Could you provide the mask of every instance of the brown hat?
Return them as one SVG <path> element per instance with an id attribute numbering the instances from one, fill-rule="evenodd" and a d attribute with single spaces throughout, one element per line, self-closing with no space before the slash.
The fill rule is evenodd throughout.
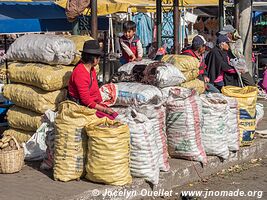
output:
<path id="1" fill-rule="evenodd" d="M 85 42 L 83 46 L 83 50 L 79 52 L 82 52 L 95 55 L 102 55 L 104 54 L 97 40 L 89 40 Z"/>

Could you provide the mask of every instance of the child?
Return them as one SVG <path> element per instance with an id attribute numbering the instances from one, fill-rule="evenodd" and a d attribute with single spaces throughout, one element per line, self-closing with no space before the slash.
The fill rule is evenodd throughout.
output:
<path id="1" fill-rule="evenodd" d="M 120 59 L 121 64 L 125 64 L 129 62 L 142 60 L 143 52 L 143 50 L 142 45 L 139 38 L 135 33 L 136 33 L 136 24 L 132 21 L 125 21 L 123 25 L 123 36 L 120 37 L 120 43 L 122 51 L 122 56 Z"/>

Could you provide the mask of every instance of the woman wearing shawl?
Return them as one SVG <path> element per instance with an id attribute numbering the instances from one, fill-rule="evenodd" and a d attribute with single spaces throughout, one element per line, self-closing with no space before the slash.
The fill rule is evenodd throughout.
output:
<path id="1" fill-rule="evenodd" d="M 227 52 L 229 49 L 229 44 L 228 44 L 230 41 L 227 36 L 223 35 L 219 35 L 217 39 L 217 44 L 209 53 L 206 58 L 206 64 L 208 67 L 208 71 L 207 69 L 209 80 L 210 78 L 210 83 L 211 83 L 220 90 L 224 86 L 230 85 L 235 86 L 239 86 L 239 79 L 238 75 L 236 71 L 230 64 L 229 58 L 228 57 Z"/>

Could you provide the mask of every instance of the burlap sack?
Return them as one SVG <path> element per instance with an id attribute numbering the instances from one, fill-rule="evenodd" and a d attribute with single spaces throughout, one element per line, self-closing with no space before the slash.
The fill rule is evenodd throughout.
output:
<path id="1" fill-rule="evenodd" d="M 181 86 L 182 87 L 190 89 L 194 89 L 195 90 L 200 94 L 204 93 L 205 91 L 205 86 L 204 82 L 198 79 L 193 79 L 195 80 L 192 80 L 188 82 L 182 83 Z"/>
<path id="2" fill-rule="evenodd" d="M 84 130 L 84 127 L 87 123 L 92 122 L 96 119 L 98 119 L 95 114 L 95 110 L 79 105 L 71 101 L 65 101 L 60 104 L 58 110 L 58 115 L 55 121 L 55 127 L 56 131 L 55 144 L 54 167 L 54 180 L 67 181 L 79 179 L 85 171 L 85 161 L 87 150 L 87 136 Z"/>
<path id="3" fill-rule="evenodd" d="M 175 66 L 183 73 L 185 77 L 187 82 L 192 80 L 198 77 L 199 73 L 199 67 L 200 63 L 198 59 L 191 56 L 183 55 L 165 55 L 162 59 L 162 61 L 173 64 Z"/>
<path id="4" fill-rule="evenodd" d="M 49 91 L 53 91 L 61 89 L 67 86 L 68 84 L 69 79 L 71 75 L 73 68 L 72 66 L 65 66 L 61 65 L 53 66 L 48 65 L 39 63 L 11 63 L 10 62 L 8 71 L 9 73 L 9 77 L 12 82 L 23 83 L 29 85 L 35 86 L 44 90 Z"/>
<path id="5" fill-rule="evenodd" d="M 67 90 L 65 89 L 55 91 L 51 92 L 47 92 L 40 89 L 32 86 L 28 86 L 20 84 L 8 84 L 4 86 L 3 93 L 4 97 L 5 97 L 11 101 L 16 105 L 33 111 L 39 113 L 45 113 L 45 111 L 49 109 L 53 111 L 55 111 L 59 103 L 66 99 Z"/>
<path id="6" fill-rule="evenodd" d="M 130 134 L 128 125 L 121 123 L 117 121 L 110 120 L 107 118 L 102 118 L 97 120 L 97 122 L 89 124 L 85 127 L 88 137 L 89 135 L 88 144 L 88 150 L 86 168 L 87 173 L 86 178 L 94 182 L 102 183 L 121 186 L 132 182 L 132 178 L 130 174 L 129 160 L 130 158 Z"/>
<path id="7" fill-rule="evenodd" d="M 41 125 L 42 115 L 23 108 L 16 106 L 14 106 L 8 110 L 7 115 L 7 120 L 10 127 L 20 129 L 27 131 L 31 131 L 35 132 Z"/>
<path id="8" fill-rule="evenodd" d="M 35 132 L 25 131 L 23 130 L 10 128 L 10 129 L 7 130 L 3 132 L 3 135 L 8 136 L 6 135 L 14 136 L 17 140 L 19 143 L 23 143 L 28 141 L 32 136 Z"/>

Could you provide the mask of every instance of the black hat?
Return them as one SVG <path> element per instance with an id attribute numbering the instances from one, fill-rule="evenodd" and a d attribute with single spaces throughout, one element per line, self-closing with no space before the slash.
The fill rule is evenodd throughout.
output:
<path id="1" fill-rule="evenodd" d="M 223 42 L 230 42 L 229 38 L 225 35 L 219 35 L 217 38 L 216 43 L 219 44 Z"/>
<path id="2" fill-rule="evenodd" d="M 104 54 L 102 50 L 99 45 L 98 41 L 96 40 L 89 40 L 85 42 L 83 46 L 83 50 L 79 52 L 82 52 L 95 55 L 102 55 Z"/>

